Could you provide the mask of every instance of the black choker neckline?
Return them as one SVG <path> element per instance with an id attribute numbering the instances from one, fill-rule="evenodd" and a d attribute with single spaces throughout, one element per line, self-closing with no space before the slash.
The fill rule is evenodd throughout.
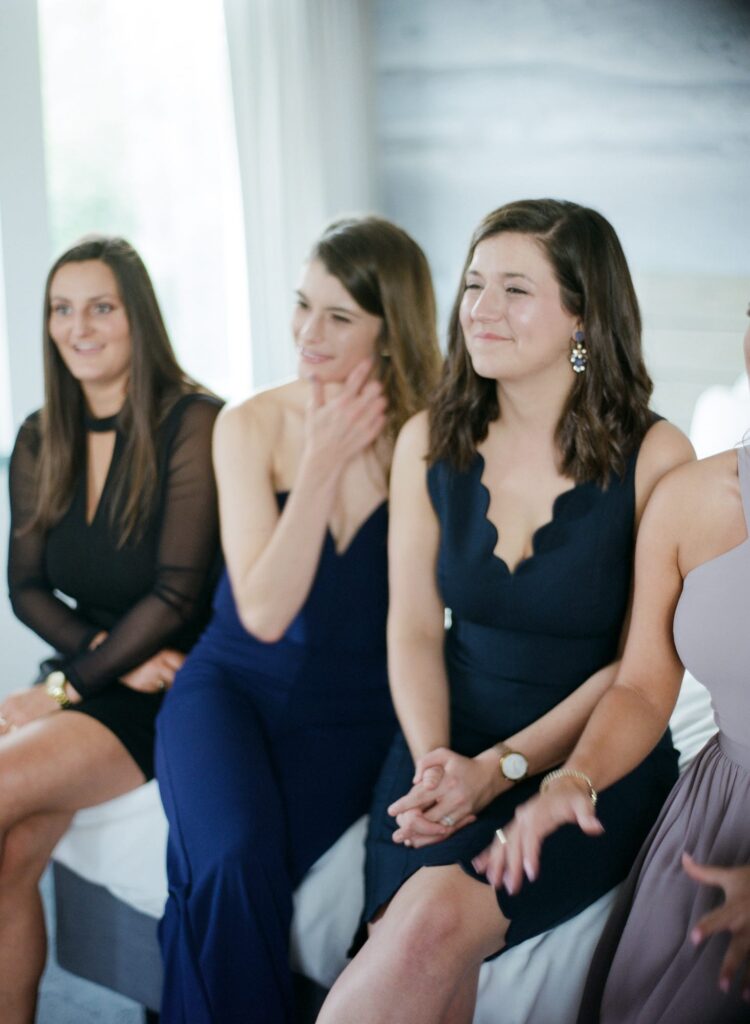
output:
<path id="1" fill-rule="evenodd" d="M 86 413 L 84 417 L 85 426 L 88 431 L 97 432 L 108 432 L 116 429 L 118 424 L 119 413 L 113 415 L 108 417 L 98 418 Z"/>

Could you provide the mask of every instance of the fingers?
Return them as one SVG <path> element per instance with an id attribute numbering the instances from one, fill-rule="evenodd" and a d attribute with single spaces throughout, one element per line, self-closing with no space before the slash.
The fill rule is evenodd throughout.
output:
<path id="1" fill-rule="evenodd" d="M 418 841 L 426 837 L 436 839 L 443 839 L 448 833 L 448 829 L 439 823 L 430 822 L 417 811 L 408 811 L 398 816 L 397 821 L 399 826 L 392 836 L 394 842 L 406 845 L 417 845 Z"/>
<path id="2" fill-rule="evenodd" d="M 162 652 L 162 665 L 176 672 L 182 667 L 186 658 L 184 654 L 175 650 L 168 649 Z"/>
<path id="3" fill-rule="evenodd" d="M 698 864 L 687 851 L 682 854 L 682 865 L 684 870 L 691 878 L 700 883 L 719 887 L 723 888 L 727 877 L 727 869 L 715 866 Z"/>
<path id="4" fill-rule="evenodd" d="M 352 397 L 358 394 L 367 380 L 372 369 L 373 365 L 373 358 L 367 357 L 355 366 L 346 379 L 343 389 L 343 393 Z M 375 384 L 379 387 L 378 381 L 371 381 Z"/>
<path id="5" fill-rule="evenodd" d="M 740 971 L 750 952 L 750 941 L 748 935 L 733 934 L 728 949 L 721 966 L 718 984 L 721 991 L 725 993 L 729 992 L 734 978 Z M 750 1001 L 750 968 L 744 974 L 742 995 L 746 1001 Z"/>
<path id="6" fill-rule="evenodd" d="M 440 779 L 445 769 L 447 759 L 451 752 L 450 750 L 440 747 L 422 756 L 416 763 L 413 783 L 424 782 L 426 788 L 431 788 L 439 783 Z M 424 778 L 425 773 L 429 770 L 429 777 L 431 781 L 427 783 Z"/>
<path id="7" fill-rule="evenodd" d="M 421 785 L 417 785 L 401 798 L 393 803 L 387 808 L 387 812 L 390 816 L 394 817 L 411 810 L 418 809 L 422 809 L 430 805 L 434 802 L 434 796 L 430 793 L 426 793 Z"/>

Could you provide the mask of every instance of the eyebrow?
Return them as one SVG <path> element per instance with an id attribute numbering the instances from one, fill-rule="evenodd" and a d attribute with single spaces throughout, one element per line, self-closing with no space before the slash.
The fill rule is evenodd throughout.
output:
<path id="1" fill-rule="evenodd" d="M 329 312 L 336 312 L 357 318 L 361 318 L 362 314 L 354 310 L 347 307 L 332 306 L 328 306 L 324 308 Z M 303 291 L 297 289 L 295 293 L 298 297 L 304 299 L 307 303 L 309 300 Z"/>
<path id="2" fill-rule="evenodd" d="M 533 279 L 527 275 L 520 272 L 514 272 L 503 272 L 500 276 L 505 279 L 512 278 L 520 278 L 533 283 Z M 467 276 L 473 275 L 476 276 L 482 276 L 481 272 L 471 268 L 467 270 Z"/>
<path id="3" fill-rule="evenodd" d="M 95 302 L 100 301 L 103 299 L 108 299 L 112 301 L 119 301 L 115 295 L 108 293 L 102 293 L 102 294 L 90 297 L 85 301 L 90 302 Z M 71 301 L 67 297 L 60 295 L 54 295 L 50 296 L 50 302 L 59 301 Z"/>

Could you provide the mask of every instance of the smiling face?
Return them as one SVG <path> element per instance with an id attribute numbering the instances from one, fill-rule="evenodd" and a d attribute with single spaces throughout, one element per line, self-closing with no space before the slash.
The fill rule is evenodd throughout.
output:
<path id="1" fill-rule="evenodd" d="M 314 376 L 324 382 L 343 382 L 349 374 L 363 359 L 374 356 L 377 342 L 383 326 L 382 318 L 368 313 L 359 306 L 337 278 L 329 273 L 321 260 L 312 260 L 304 266 L 302 277 L 297 293 L 297 302 L 292 320 L 293 337 L 299 353 L 299 375 L 305 377 Z"/>
<path id="2" fill-rule="evenodd" d="M 49 298 L 50 312 L 48 326 L 50 336 L 71 375 L 83 385 L 113 388 L 120 384 L 124 395 L 127 386 L 132 350 L 129 322 L 114 274 L 108 265 L 98 259 L 63 264 L 51 280 Z"/>
<path id="3" fill-rule="evenodd" d="M 475 371 L 480 377 L 502 381 L 517 380 L 547 371 L 569 375 L 570 384 L 574 378 L 569 361 L 572 335 L 580 326 L 580 319 L 563 308 L 559 285 L 547 257 L 532 236 L 513 232 L 503 232 L 484 239 L 477 245 L 467 272 L 459 316 L 467 348 Z"/>

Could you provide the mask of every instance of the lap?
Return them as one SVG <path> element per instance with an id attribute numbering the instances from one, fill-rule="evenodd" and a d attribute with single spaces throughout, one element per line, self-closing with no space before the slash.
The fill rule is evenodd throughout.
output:
<path id="1" fill-rule="evenodd" d="M 104 802 L 131 790 L 143 783 L 145 777 L 122 744 L 110 730 L 94 719 L 84 715 L 53 712 L 26 725 L 0 739 L 0 830 L 5 831 L 12 825 L 31 815 L 62 812 L 71 814 L 82 808 Z"/>

